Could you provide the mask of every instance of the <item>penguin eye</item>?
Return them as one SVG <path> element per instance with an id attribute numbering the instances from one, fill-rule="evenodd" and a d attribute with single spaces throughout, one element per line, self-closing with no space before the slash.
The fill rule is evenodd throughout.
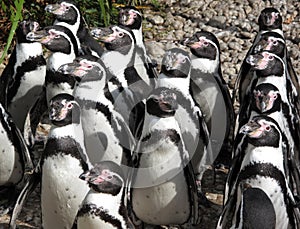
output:
<path id="1" fill-rule="evenodd" d="M 118 35 L 118 37 L 122 38 L 124 35 L 124 33 L 123 32 L 119 32 Z"/>
<path id="2" fill-rule="evenodd" d="M 73 108 L 73 104 L 72 103 L 68 103 L 67 105 L 67 109 L 72 109 Z"/>
<path id="3" fill-rule="evenodd" d="M 186 58 L 182 59 L 181 63 L 182 61 L 182 63 L 186 63 L 186 59 L 184 59 Z"/>
<path id="4" fill-rule="evenodd" d="M 269 60 L 273 60 L 274 58 L 274 56 L 270 55 L 268 57 Z"/>
<path id="5" fill-rule="evenodd" d="M 277 40 L 273 40 L 272 42 L 275 46 L 276 44 L 277 46 L 278 42 Z"/>
<path id="6" fill-rule="evenodd" d="M 204 46 L 208 46 L 209 44 L 209 42 L 205 41 L 203 42 Z"/>
<path id="7" fill-rule="evenodd" d="M 269 132 L 271 129 L 271 128 L 268 124 L 265 128 L 265 130 Z"/>

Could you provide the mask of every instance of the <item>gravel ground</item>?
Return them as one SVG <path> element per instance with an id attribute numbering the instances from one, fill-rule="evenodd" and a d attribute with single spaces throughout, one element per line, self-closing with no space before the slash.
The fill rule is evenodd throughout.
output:
<path id="1" fill-rule="evenodd" d="M 201 29 L 212 32 L 216 35 L 219 40 L 221 48 L 221 61 L 224 78 L 228 84 L 230 89 L 233 89 L 234 83 L 241 64 L 245 56 L 258 29 L 257 20 L 261 10 L 267 7 L 273 6 L 279 10 L 284 20 L 283 28 L 287 43 L 288 48 L 296 73 L 300 75 L 299 47 L 300 35 L 299 11 L 300 3 L 298 0 L 288 0 L 284 1 L 276 0 L 271 1 L 239 0 L 218 1 L 206 0 L 201 1 L 195 0 L 183 0 L 179 1 L 171 0 L 156 0 L 160 8 L 150 7 L 143 8 L 144 22 L 144 33 L 146 46 L 153 59 L 160 63 L 165 50 L 177 46 L 185 49 L 179 42 L 184 38 L 190 36 L 195 32 Z M 222 209 L 222 193 L 227 172 L 226 170 L 217 170 L 216 177 L 214 181 L 212 170 L 207 170 L 203 179 L 203 190 L 212 202 L 211 207 L 206 211 L 200 228 L 206 229 L 215 228 L 218 217 Z M 39 189 L 38 187 L 28 200 L 19 218 L 19 228 L 41 228 L 40 223 Z M 5 228 L 9 219 L 7 215 L 0 218 L 0 229 Z M 4 66 L 3 64 L 0 68 L 0 72 Z"/>

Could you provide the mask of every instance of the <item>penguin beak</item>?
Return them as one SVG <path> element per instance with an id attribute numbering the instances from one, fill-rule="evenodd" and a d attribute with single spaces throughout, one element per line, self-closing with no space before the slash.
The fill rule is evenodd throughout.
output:
<path id="1" fill-rule="evenodd" d="M 103 42 L 109 42 L 115 39 L 115 36 L 112 34 L 114 34 L 112 29 L 110 27 L 108 28 L 96 28 L 91 30 L 91 35 L 96 39 Z"/>
<path id="2" fill-rule="evenodd" d="M 43 44 L 48 42 L 50 39 L 47 32 L 45 30 L 42 30 L 38 31 L 33 31 L 27 34 L 26 39 L 30 41 L 35 41 L 39 42 Z"/>
<path id="3" fill-rule="evenodd" d="M 246 135 L 250 136 L 248 137 L 256 138 L 260 137 L 262 132 L 260 129 L 261 128 L 260 124 L 252 120 L 243 126 L 241 128 L 239 132 L 240 133 Z"/>
<path id="4" fill-rule="evenodd" d="M 267 111 L 268 110 L 269 98 L 265 97 L 263 97 L 260 102 L 259 104 L 261 112 L 263 113 Z"/>
<path id="5" fill-rule="evenodd" d="M 64 7 L 59 4 L 50 4 L 45 7 L 45 11 L 56 15 L 63 15 L 66 11 L 65 7 Z"/>
<path id="6" fill-rule="evenodd" d="M 71 74 L 75 71 L 78 66 L 78 64 L 76 63 L 68 63 L 70 64 L 65 64 L 59 67 L 59 69 L 57 71 L 63 74 Z"/>
<path id="7" fill-rule="evenodd" d="M 192 47 L 197 42 L 195 38 L 196 37 L 192 37 L 190 38 L 186 38 L 186 39 L 182 41 L 182 44 L 188 47 Z"/>

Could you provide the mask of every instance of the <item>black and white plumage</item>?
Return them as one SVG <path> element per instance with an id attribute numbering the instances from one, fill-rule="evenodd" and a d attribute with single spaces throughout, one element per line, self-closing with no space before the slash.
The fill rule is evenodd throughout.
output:
<path id="1" fill-rule="evenodd" d="M 47 66 L 46 77 L 43 90 L 38 99 L 32 107 L 29 112 L 26 119 L 24 135 L 29 144 L 33 144 L 35 137 L 36 129 L 43 116 L 47 111 L 49 105 L 49 101 L 57 94 L 64 93 L 72 94 L 76 81 L 74 77 L 60 73 L 58 70 L 61 65 L 72 62 L 78 55 L 78 48 L 75 37 L 70 30 L 63 26 L 56 25 L 52 26 L 47 26 L 42 30 L 31 32 L 26 36 L 28 40 L 39 42 L 45 46 L 51 53 L 47 60 Z"/>
<path id="2" fill-rule="evenodd" d="M 284 38 L 282 28 L 282 18 L 278 10 L 274 8 L 264 8 L 266 9 L 262 10 L 258 19 L 259 30 L 254 40 L 252 45 L 249 49 L 246 55 L 239 71 L 235 85 L 235 89 L 233 93 L 233 99 L 235 100 L 237 96 L 240 103 L 240 104 L 244 104 L 244 98 L 246 91 L 247 86 L 251 80 L 253 74 L 250 70 L 251 66 L 247 63 L 246 59 L 247 59 L 249 55 L 254 54 L 255 48 L 257 44 L 261 39 L 262 34 L 266 33 L 271 31 L 277 33 Z"/>
<path id="3" fill-rule="evenodd" d="M 103 162 L 96 163 L 93 168 L 80 175 L 81 179 L 86 181 L 90 185 L 90 190 L 82 204 L 77 216 L 77 229 L 85 229 L 116 228 L 125 229 L 130 228 L 129 225 L 128 214 L 125 203 L 125 178 L 120 166 L 110 161 L 101 161 Z"/>
<path id="4" fill-rule="evenodd" d="M 107 79 L 107 70 L 101 59 L 97 62 L 91 61 L 87 59 L 79 57 L 73 63 L 62 66 L 62 71 L 81 78 L 80 83 L 78 83 L 74 90 L 74 96 L 80 105 L 81 107 L 81 117 L 85 139 L 86 150 L 92 163 L 108 160 L 113 161 L 119 165 L 123 164 L 127 164 L 127 160 L 130 156 L 130 151 L 134 143 L 133 137 L 128 127 L 123 118 L 115 109 L 113 102 L 114 101 L 108 90 Z"/>
<path id="5" fill-rule="evenodd" d="M 45 79 L 46 71 L 46 61 L 43 56 L 42 44 L 34 41 L 30 41 L 26 39 L 26 35 L 32 31 L 37 31 L 39 28 L 39 24 L 34 21 L 23 21 L 20 22 L 16 31 L 17 42 L 8 64 L 2 73 L 0 87 L 1 98 L 0 100 L 3 105 L 10 113 L 19 129 L 23 132 L 24 122 L 28 111 L 35 101 L 37 96 L 41 93 Z"/>
<path id="6" fill-rule="evenodd" d="M 79 178 L 80 175 L 91 167 L 85 150 L 84 139 L 80 117 L 80 108 L 78 104 L 70 94 L 58 94 L 50 102 L 49 117 L 53 125 L 49 133 L 42 157 L 41 162 L 41 172 L 42 176 L 41 187 L 41 198 L 42 224 L 43 228 L 71 228 L 75 220 L 79 207 L 89 190 L 88 184 Z"/>
<path id="7" fill-rule="evenodd" d="M 71 30 L 74 35 L 76 39 L 80 54 L 85 54 L 83 55 L 91 54 L 99 58 L 103 54 L 104 50 L 102 46 L 90 35 L 88 30 L 85 26 L 83 18 L 78 5 L 75 1 L 69 0 L 60 0 L 55 4 L 48 4 L 45 9 L 46 11 L 56 15 L 56 19 L 53 25 L 60 25 L 65 27 Z"/>
<path id="8" fill-rule="evenodd" d="M 0 209 L 0 214 L 5 214 L 7 210 L 11 210 L 18 196 L 16 196 L 24 184 L 21 182 L 24 180 L 25 172 L 28 172 L 33 169 L 33 164 L 31 160 L 31 156 L 29 152 L 26 144 L 20 131 L 14 122 L 11 116 L 4 107 L 0 104 L 0 168 L 0 202 L 1 200 Z"/>
<path id="9" fill-rule="evenodd" d="M 147 224 L 158 225 L 181 225 L 185 224 L 190 225 L 193 220 L 197 221 L 198 217 L 198 202 L 196 184 L 190 162 L 189 154 L 185 148 L 185 143 L 180 130 L 179 124 L 174 116 L 178 108 L 178 103 L 175 92 L 171 89 L 165 88 L 158 88 L 153 91 L 146 102 L 146 111 L 144 124 L 140 142 L 137 148 L 137 158 L 136 167 L 132 182 L 132 191 L 130 195 L 133 211 L 138 218 Z"/>
<path id="10" fill-rule="evenodd" d="M 201 109 L 204 118 L 209 130 L 211 138 L 213 154 L 215 158 L 221 151 L 228 153 L 232 131 L 232 127 L 234 124 L 234 112 L 228 87 L 222 75 L 220 55 L 220 45 L 215 35 L 209 32 L 204 31 L 200 31 L 195 33 L 192 37 L 188 38 L 183 43 L 188 46 L 192 54 L 191 61 L 192 68 L 191 71 L 191 92 L 194 99 Z"/>
<path id="11" fill-rule="evenodd" d="M 142 20 L 143 20 L 141 12 L 136 8 L 132 6 L 124 6 L 119 11 L 119 24 L 127 27 L 132 31 L 136 41 L 136 52 L 134 65 L 138 73 L 143 80 L 148 85 L 153 88 L 155 83 L 155 78 L 157 78 L 157 73 L 155 67 L 155 65 L 148 54 L 144 42 L 142 26 Z"/>
<path id="12" fill-rule="evenodd" d="M 78 55 L 78 48 L 75 37 L 69 29 L 63 26 L 57 25 L 53 26 L 48 26 L 41 30 L 36 32 L 32 32 L 27 35 L 27 39 L 34 41 L 37 41 L 44 45 L 51 53 L 47 61 L 47 67 L 46 82 L 45 82 L 47 102 L 56 95 L 60 93 L 67 93 L 71 94 L 74 87 L 75 81 L 72 77 L 65 77 L 57 71 L 60 66 L 67 63 L 71 63 Z"/>
<path id="13" fill-rule="evenodd" d="M 99 28 L 92 30 L 92 33 L 95 38 L 104 43 L 107 50 L 101 57 L 110 74 L 108 78 L 109 83 L 108 85 L 109 90 L 113 96 L 115 109 L 124 117 L 125 121 L 129 126 L 135 136 L 136 136 L 136 126 L 142 121 L 138 120 L 143 117 L 144 107 L 141 101 L 149 95 L 151 88 L 140 76 L 135 68 L 134 64 L 136 52 L 136 43 L 132 32 L 127 28 L 123 26 L 111 26 L 107 28 Z"/>
<path id="14" fill-rule="evenodd" d="M 216 155 L 213 155 L 211 151 L 210 139 L 210 135 L 201 110 L 195 102 L 190 93 L 190 81 L 191 61 L 187 52 L 178 48 L 173 48 L 166 51 L 162 61 L 161 71 L 157 80 L 156 88 L 168 88 L 172 90 L 176 93 L 178 102 L 178 108 L 175 117 L 180 127 L 184 143 L 185 142 L 187 150 L 192 160 L 193 167 L 200 186 L 201 177 L 206 166 L 212 164 Z"/>
<path id="15" fill-rule="evenodd" d="M 286 153 L 280 128 L 275 120 L 269 117 L 263 115 L 254 117 L 240 129 L 240 133 L 245 134 L 245 139 L 244 144 L 234 162 L 230 172 L 236 174 L 229 196 L 219 220 L 217 228 L 227 228 L 226 225 L 235 228 L 242 228 L 246 227 L 257 228 L 298 228 L 299 224 L 299 210 L 295 205 L 295 201 L 286 179 L 285 162 L 285 157 Z"/>

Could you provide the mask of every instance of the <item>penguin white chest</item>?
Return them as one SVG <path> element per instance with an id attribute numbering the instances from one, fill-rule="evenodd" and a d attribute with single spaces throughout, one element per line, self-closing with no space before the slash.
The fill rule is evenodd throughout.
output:
<path id="1" fill-rule="evenodd" d="M 145 148 L 145 153 L 140 160 L 140 166 L 142 171 L 138 170 L 135 184 L 137 188 L 133 188 L 132 199 L 133 209 L 138 218 L 147 223 L 158 225 L 181 224 L 189 220 L 190 210 L 189 189 L 188 191 L 186 180 L 182 166 L 182 160 L 180 157 L 180 152 L 174 143 L 169 140 L 162 140 L 152 146 Z M 151 147 L 153 147 L 157 145 L 157 148 L 151 152 Z"/>
<path id="2" fill-rule="evenodd" d="M 171 180 L 162 184 L 156 186 L 145 188 L 138 188 L 134 189 L 132 195 L 132 199 L 133 209 L 138 218 L 147 223 L 157 225 L 163 225 L 182 224 L 188 220 L 190 215 L 190 204 L 187 186 L 185 182 L 185 178 L 182 172 L 176 176 Z"/>
<path id="3" fill-rule="evenodd" d="M 0 128 L 0 185 L 4 185 L 13 184 L 19 181 L 22 177 L 22 169 L 21 162 L 19 156 L 16 152 L 14 147 L 10 141 L 7 134 L 5 130 L 1 125 Z"/>
<path id="4" fill-rule="evenodd" d="M 44 162 L 42 168 L 41 203 L 43 228 L 56 228 L 58 229 L 71 228 L 74 222 L 77 212 L 89 189 L 85 181 L 81 180 L 79 176 L 83 171 L 78 160 L 70 155 L 56 155 L 47 158 Z"/>

